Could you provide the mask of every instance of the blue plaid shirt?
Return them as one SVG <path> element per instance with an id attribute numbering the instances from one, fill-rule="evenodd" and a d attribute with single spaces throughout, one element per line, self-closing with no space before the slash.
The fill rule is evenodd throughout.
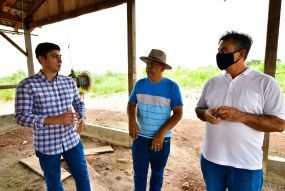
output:
<path id="1" fill-rule="evenodd" d="M 57 116 L 72 108 L 82 117 L 85 113 L 85 105 L 81 100 L 74 82 L 72 78 L 66 77 L 59 74 L 53 82 L 48 80 L 46 76 L 40 70 L 39 73 L 25 79 L 19 83 L 16 94 L 15 106 L 16 122 L 20 125 L 33 128 L 33 132 L 34 146 L 36 150 L 44 154 L 51 155 L 59 154 L 63 152 L 63 148 L 66 151 L 76 146 L 80 142 L 80 137 L 74 128 L 74 124 L 68 125 L 58 125 L 60 124 L 44 125 L 43 123 L 46 117 L 51 116 Z"/>

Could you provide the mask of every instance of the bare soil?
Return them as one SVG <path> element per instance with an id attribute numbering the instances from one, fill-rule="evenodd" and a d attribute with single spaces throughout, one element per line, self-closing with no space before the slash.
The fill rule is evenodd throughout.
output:
<path id="1" fill-rule="evenodd" d="M 185 113 L 183 121 L 182 119 L 173 131 L 171 152 L 167 166 L 165 170 L 165 176 L 163 188 L 164 191 L 178 191 L 182 190 L 195 191 L 205 190 L 199 163 L 200 152 L 204 131 L 204 123 L 200 121 L 193 115 L 193 111 Z M 14 123 L 13 117 L 8 117 L 2 116 L 0 119 L 0 191 L 38 191 L 45 190 L 45 186 L 44 179 L 19 162 L 19 160 L 34 154 L 34 150 L 32 146 L 32 129 L 21 127 Z M 99 173 L 101 181 L 107 190 L 122 191 L 128 191 L 133 190 L 133 174 L 131 153 L 131 149 L 113 145 L 114 152 L 90 156 L 87 157 L 87 160 L 95 170 Z M 112 98 L 86 98 L 88 122 L 108 126 L 123 128 L 127 128 L 127 116 L 125 111 L 126 105 L 126 95 L 118 95 Z M 270 138 L 270 155 L 285 157 L 285 135 L 282 133 L 272 133 Z M 93 138 L 82 136 L 82 138 L 85 148 L 101 146 L 109 144 Z M 63 181 L 64 189 L 69 191 L 75 190 L 73 178 L 69 178 Z M 285 189 L 271 185 L 265 185 L 263 191 L 280 191 Z M 8 111 L 2 110 L 5 105 L 10 111 L 14 103 L 0 103 L 2 114 Z M 193 110 L 193 104 L 186 103 L 184 109 L 185 111 L 189 110 Z"/>

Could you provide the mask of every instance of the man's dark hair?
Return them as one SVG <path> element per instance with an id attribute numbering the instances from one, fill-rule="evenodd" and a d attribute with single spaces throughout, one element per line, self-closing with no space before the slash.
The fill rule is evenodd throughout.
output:
<path id="1" fill-rule="evenodd" d="M 245 59 L 247 58 L 249 51 L 253 42 L 251 37 L 248 35 L 244 33 L 240 33 L 235 31 L 227 31 L 224 35 L 223 34 L 219 40 L 219 44 L 222 41 L 231 39 L 235 41 L 236 43 L 236 50 L 246 49 Z"/>
<path id="2" fill-rule="evenodd" d="M 44 56 L 42 57 L 47 58 L 47 54 L 52 51 L 55 50 L 56 50 L 60 51 L 60 47 L 57 45 L 52 43 L 46 42 L 42 43 L 38 44 L 38 45 L 35 50 L 36 58 L 38 58 L 38 56 Z"/>

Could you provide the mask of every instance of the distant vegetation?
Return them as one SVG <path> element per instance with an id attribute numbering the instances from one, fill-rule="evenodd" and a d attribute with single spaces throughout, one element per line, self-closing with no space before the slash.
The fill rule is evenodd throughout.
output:
<path id="1" fill-rule="evenodd" d="M 200 67 L 194 70 L 187 69 L 182 67 L 178 67 L 173 70 L 165 72 L 165 76 L 169 77 L 178 83 L 182 89 L 188 90 L 193 89 L 201 90 L 204 84 L 207 80 L 221 72 L 217 67 L 213 66 L 206 67 Z M 94 82 L 94 86 L 90 92 L 92 96 L 108 96 L 115 93 L 122 93 L 127 92 L 128 86 L 128 78 L 127 74 L 114 73 L 109 71 L 104 74 L 93 74 Z M 16 84 L 18 83 L 27 76 L 23 71 L 18 71 L 12 75 L 7 77 L 0 78 L 0 85 Z M 285 64 L 278 61 L 276 71 L 276 78 L 284 93 L 285 93 Z M 11 89 L 7 90 L 0 90 L 0 100 L 11 100 L 15 98 L 15 89 Z M 264 72 L 263 62 L 259 60 L 252 60 L 246 64 L 260 71 Z M 146 75 L 144 72 L 140 72 L 138 78 L 138 79 Z"/>
<path id="2" fill-rule="evenodd" d="M 127 92 L 128 86 L 128 77 L 126 74 L 114 73 L 113 73 L 109 71 L 107 73 L 99 75 L 97 74 L 93 74 L 93 77 L 94 85 L 91 91 L 94 97 L 96 95 L 105 96 L 116 93 Z"/>
<path id="3" fill-rule="evenodd" d="M 27 75 L 26 73 L 22 71 L 18 71 L 10 76 L 5 76 L 7 77 L 0 78 L 0 85 L 16 85 L 23 79 L 27 77 Z M 4 90 L 0 90 L 0 100 L 2 100 L 6 101 L 11 100 L 15 98 L 15 89 L 8 89 Z"/>

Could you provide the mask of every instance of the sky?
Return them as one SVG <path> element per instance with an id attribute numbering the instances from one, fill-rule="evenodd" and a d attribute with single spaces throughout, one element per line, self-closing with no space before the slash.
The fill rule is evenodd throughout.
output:
<path id="1" fill-rule="evenodd" d="M 136 35 L 137 71 L 140 72 L 146 65 L 138 58 L 141 56 L 147 56 L 152 48 L 160 49 L 167 53 L 167 63 L 175 68 L 179 66 L 194 69 L 201 66 L 216 65 L 215 58 L 217 51 L 219 38 L 224 32 L 234 30 L 252 35 L 253 43 L 248 59 L 264 59 L 267 26 L 268 6 L 269 0 L 201 0 L 197 1 L 183 0 L 136 0 Z M 116 72 L 127 73 L 127 18 L 126 3 L 119 6 L 101 11 L 88 14 L 75 18 L 37 28 L 31 33 L 38 36 L 32 36 L 32 44 L 33 52 L 38 43 L 45 42 L 52 42 L 60 45 L 63 62 L 61 73 L 66 75 L 69 74 L 71 69 L 80 70 L 85 70 L 95 73 L 103 73 L 109 70 Z M 27 73 L 26 57 L 0 36 L 0 77 L 9 75 L 19 70 L 23 70 Z M 278 57 L 285 62 L 285 6 L 283 0 L 281 11 L 281 16 L 279 36 Z M 25 45 L 23 36 L 6 34 L 24 49 Z M 34 56 L 35 73 L 41 68 Z"/>

